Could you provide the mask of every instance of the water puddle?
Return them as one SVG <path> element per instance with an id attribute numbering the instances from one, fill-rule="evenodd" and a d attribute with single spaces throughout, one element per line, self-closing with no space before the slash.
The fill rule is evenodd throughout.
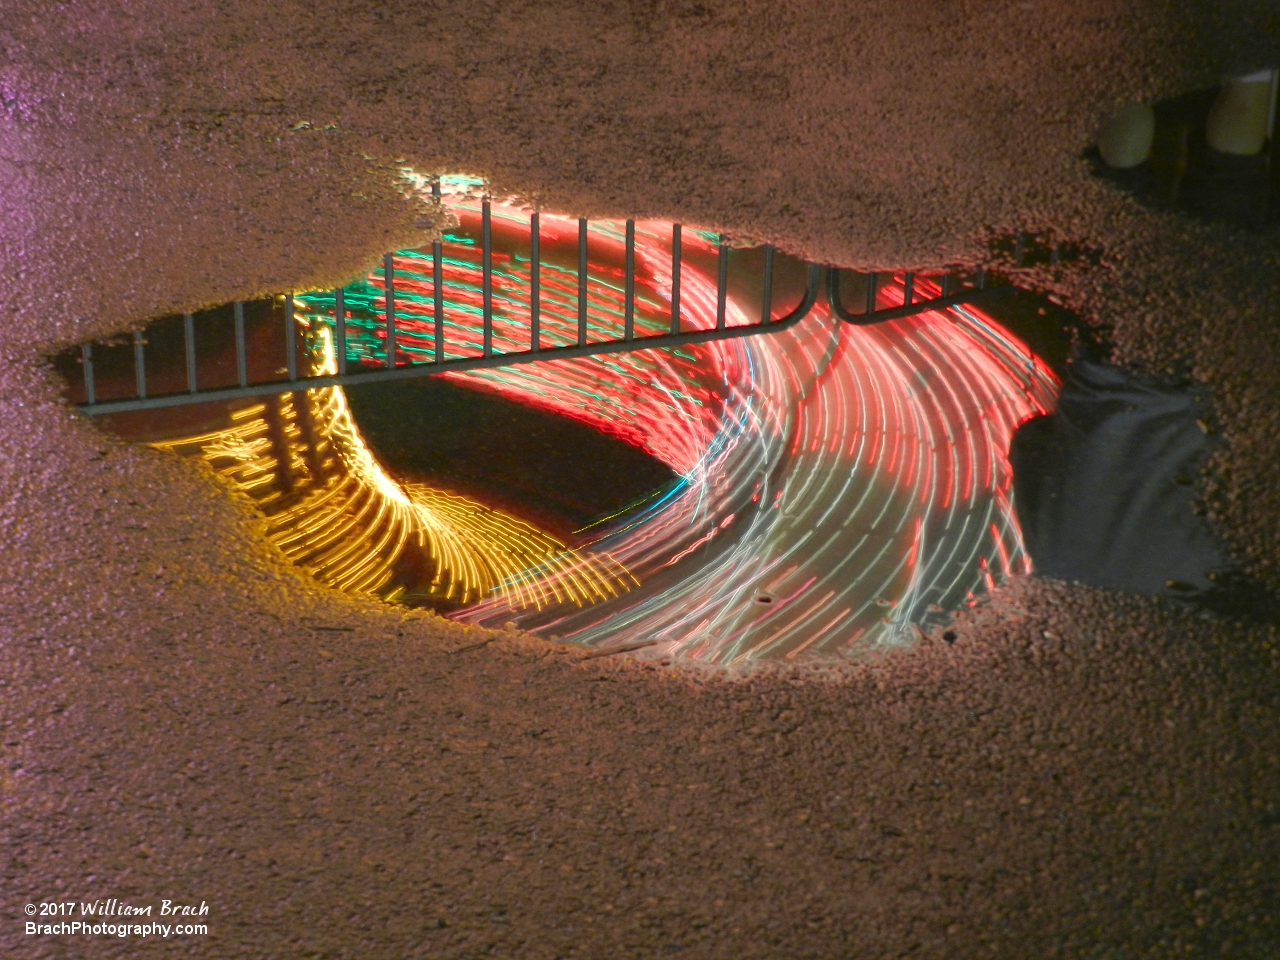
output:
<path id="1" fill-rule="evenodd" d="M 186 456 L 199 457 L 263 512 L 273 544 L 324 583 L 393 602 L 432 606 L 459 620 L 490 625 L 516 624 L 548 637 L 598 647 L 652 642 L 657 653 L 720 663 L 852 656 L 944 629 L 952 614 L 1031 566 L 1015 512 L 1008 449 L 1017 426 L 1054 408 L 1059 378 L 1026 342 L 980 309 L 958 307 L 865 327 L 842 324 L 821 307 L 788 332 L 683 347 L 461 372 L 367 388 L 302 390 L 275 398 L 103 418 L 111 429 Z M 479 351 L 480 215 L 476 183 L 456 177 L 444 197 L 458 224 L 445 234 L 442 288 L 453 351 Z M 531 330 L 528 210 L 493 202 L 494 345 L 528 345 Z M 543 212 L 542 217 L 540 343 L 571 343 L 577 332 L 577 221 Z M 398 351 L 422 360 L 434 354 L 434 289 L 429 249 L 394 254 Z M 636 333 L 669 329 L 671 224 L 636 223 Z M 588 324 L 592 337 L 621 333 L 623 223 L 591 223 Z M 386 363 L 382 273 L 374 269 L 344 289 L 348 369 Z M 681 294 L 686 326 L 703 329 L 715 324 L 718 236 L 685 229 Z M 337 370 L 332 291 L 296 296 L 296 350 L 310 372 Z M 737 242 L 730 258 L 728 324 L 754 322 L 760 312 L 760 248 Z M 278 302 L 244 307 L 252 361 L 274 370 L 285 355 Z M 181 327 L 171 320 L 148 328 L 154 373 L 182 390 Z M 131 344 L 95 356 L 101 390 L 132 394 Z M 801 298 L 806 267 L 779 255 L 774 282 L 775 313 Z M 236 382 L 236 352 L 232 341 L 200 375 L 201 383 Z M 200 315 L 200 336 L 221 337 L 237 319 L 229 308 Z M 1025 328 L 1051 361 L 1060 347 L 1039 313 Z M 900 276 L 879 286 L 878 307 L 902 303 Z M 915 298 L 939 295 L 939 278 L 915 277 Z M 74 356 L 59 360 L 74 385 Z"/>

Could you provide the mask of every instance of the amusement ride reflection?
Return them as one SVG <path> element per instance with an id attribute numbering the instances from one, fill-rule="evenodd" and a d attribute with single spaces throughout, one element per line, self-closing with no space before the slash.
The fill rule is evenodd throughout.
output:
<path id="1" fill-rule="evenodd" d="M 665 654 L 718 663 L 840 657 L 909 641 L 1014 573 L 1031 570 L 1011 502 L 1010 438 L 1020 423 L 1053 408 L 1058 384 L 1050 370 L 1023 343 L 976 308 L 957 307 L 864 327 L 840 323 L 822 307 L 786 332 L 679 347 L 441 374 L 460 384 L 579 420 L 639 447 L 671 468 L 680 480 L 643 503 L 589 527 L 571 548 L 522 521 L 429 485 L 397 482 L 367 449 L 339 387 L 301 392 L 311 440 L 297 433 L 298 459 L 313 461 L 311 492 L 268 514 L 277 545 L 327 583 L 392 600 L 405 599 L 403 554 L 416 550 L 428 557 L 418 591 L 452 600 L 454 619 L 494 626 L 512 622 L 542 635 L 601 648 L 652 639 Z M 443 198 L 457 223 L 445 233 L 442 283 L 448 357 L 480 355 L 482 307 L 479 182 L 446 177 Z M 527 350 L 531 333 L 529 215 L 519 204 L 492 202 L 493 351 Z M 545 347 L 576 342 L 578 321 L 577 220 L 540 213 L 540 343 Z M 398 252 L 394 264 L 397 364 L 435 357 L 434 290 L 430 249 Z M 671 224 L 639 221 L 635 227 L 635 330 L 637 338 L 670 329 Z M 237 428 L 165 445 L 201 456 L 249 494 L 272 472 L 258 424 L 265 404 L 240 410 Z M 587 315 L 590 340 L 621 336 L 623 323 L 622 222 L 592 221 Z M 385 293 L 374 272 L 344 289 L 348 368 L 386 364 Z M 715 261 L 716 235 L 686 231 L 680 296 L 685 330 L 715 326 L 717 285 L 699 265 Z M 297 296 L 316 370 L 334 370 L 334 297 L 332 292 Z M 737 293 L 727 303 L 727 325 L 754 322 L 748 297 Z M 904 289 L 898 277 L 878 289 L 878 307 L 900 306 Z M 916 298 L 939 296 L 937 285 L 917 276 Z"/>

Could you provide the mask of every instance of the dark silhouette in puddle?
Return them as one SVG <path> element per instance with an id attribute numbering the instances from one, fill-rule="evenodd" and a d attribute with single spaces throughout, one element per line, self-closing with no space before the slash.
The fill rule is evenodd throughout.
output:
<path id="1" fill-rule="evenodd" d="M 348 400 L 364 437 L 395 476 L 449 489 L 517 515 L 572 544 L 574 531 L 670 485 L 678 479 L 670 468 L 632 445 L 578 421 L 512 401 L 494 393 L 468 388 L 441 378 L 431 378 L 347 388 Z"/>

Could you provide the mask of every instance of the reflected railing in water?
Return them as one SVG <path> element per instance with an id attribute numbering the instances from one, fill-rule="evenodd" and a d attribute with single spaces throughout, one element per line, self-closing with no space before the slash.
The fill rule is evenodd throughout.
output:
<path id="1" fill-rule="evenodd" d="M 1012 506 L 1008 442 L 1017 424 L 1054 406 L 1057 379 L 1026 345 L 975 307 L 956 306 L 870 326 L 842 324 L 820 303 L 804 324 L 770 336 L 441 374 L 457 383 L 581 422 L 643 450 L 678 474 L 679 481 L 660 495 L 580 532 L 571 546 L 513 515 L 425 483 L 395 479 L 364 441 L 341 388 L 328 386 L 240 404 L 229 423 L 157 441 L 160 447 L 201 458 L 263 508 L 272 542 L 325 583 L 394 601 L 432 604 L 467 622 L 511 623 L 563 640 L 604 647 L 656 639 L 659 652 L 716 662 L 844 656 L 910 640 L 1029 565 Z M 672 282 L 670 224 L 636 223 L 595 223 L 587 245 L 586 314 L 579 310 L 581 238 L 578 220 L 541 215 L 538 338 L 548 346 L 578 338 L 584 321 L 592 338 L 670 329 Z M 459 188 L 444 197 L 459 222 L 443 236 L 440 296 L 454 349 L 484 352 L 475 317 L 490 290 L 489 348 L 531 341 L 534 322 L 527 210 L 493 202 L 489 264 L 478 255 L 482 197 Z M 680 291 L 685 321 L 692 330 L 752 322 L 761 300 L 760 269 L 741 269 L 759 250 L 733 249 L 725 298 L 716 296 L 724 250 L 718 235 L 686 231 Z M 437 285 L 424 250 L 393 255 L 397 351 L 435 351 Z M 343 355 L 348 369 L 386 364 L 386 277 L 377 269 L 343 289 Z M 335 296 L 320 291 L 295 297 L 300 356 L 312 372 L 337 370 Z M 781 310 L 804 295 L 805 265 L 778 255 L 772 295 Z M 892 309 L 905 300 L 904 276 L 883 277 L 869 296 L 878 310 Z M 941 277 L 912 276 L 915 299 L 942 296 Z M 625 282 L 633 283 L 633 310 L 626 310 Z"/>

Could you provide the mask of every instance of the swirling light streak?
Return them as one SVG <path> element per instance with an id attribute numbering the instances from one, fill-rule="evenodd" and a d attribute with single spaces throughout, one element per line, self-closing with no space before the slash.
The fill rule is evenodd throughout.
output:
<path id="1" fill-rule="evenodd" d="M 644 449 L 679 472 L 681 481 L 636 507 L 591 526 L 576 551 L 512 517 L 441 490 L 391 479 L 364 443 L 340 389 L 308 390 L 234 411 L 229 428 L 155 445 L 199 456 L 264 509 L 271 542 L 320 579 L 346 590 L 391 599 L 404 597 L 403 560 L 417 552 L 429 559 L 428 593 L 437 599 L 476 605 L 455 616 L 488 623 L 510 620 L 575 642 L 598 645 L 657 638 L 676 654 L 718 662 L 841 655 L 901 641 L 1029 565 L 1013 512 L 1006 449 L 1017 423 L 1053 406 L 1057 386 L 1051 373 L 1018 341 L 975 308 L 955 308 L 867 328 L 838 324 L 820 307 L 815 317 L 779 336 L 447 375 L 470 386 L 573 417 Z M 454 181 L 446 191 L 460 228 L 447 235 L 444 281 L 447 356 L 479 355 L 482 304 L 477 183 Z M 494 351 L 527 349 L 530 324 L 526 215 L 513 204 L 494 203 Z M 543 213 L 542 345 L 574 343 L 577 331 L 576 220 Z M 403 250 L 395 256 L 399 363 L 434 356 L 433 287 L 427 253 Z M 596 223 L 591 233 L 588 320 L 591 339 L 620 337 L 623 322 L 622 223 Z M 636 336 L 667 332 L 672 289 L 668 223 L 636 224 Z M 379 275 L 347 287 L 349 364 L 385 364 L 385 303 Z M 715 324 L 716 286 L 697 265 L 715 263 L 715 234 L 687 230 L 682 285 L 685 329 L 708 329 Z M 331 293 L 298 297 L 316 372 L 333 372 Z M 749 308 L 731 296 L 725 314 L 730 326 L 754 320 Z M 900 305 L 903 289 L 896 281 L 880 288 L 880 306 Z M 931 281 L 916 278 L 917 297 L 940 293 Z"/>
<path id="2" fill-rule="evenodd" d="M 398 483 L 385 473 L 361 439 L 341 390 L 309 391 L 239 411 L 230 429 L 164 445 L 199 454 L 270 511 L 269 535 L 286 554 L 335 586 L 395 599 L 394 574 L 404 553 L 424 548 L 434 562 L 431 589 L 462 603 L 485 599 L 455 617 L 485 623 L 512 621 L 591 646 L 659 638 L 671 653 L 718 662 L 844 655 L 905 640 L 1029 564 L 1012 511 L 1007 447 L 1017 423 L 1053 405 L 1057 382 L 1028 349 L 978 310 L 957 308 L 865 328 L 839 324 L 822 310 L 784 335 L 447 375 L 462 383 L 581 420 L 646 450 L 682 475 L 672 488 L 585 531 L 576 552 L 513 518 L 423 485 Z M 445 237 L 444 286 L 447 357 L 481 354 L 477 183 L 453 180 L 445 193 L 460 226 Z M 526 214 L 514 204 L 493 203 L 494 351 L 527 349 L 530 324 Z M 542 345 L 574 342 L 577 330 L 576 220 L 542 214 Z M 404 250 L 395 255 L 398 363 L 434 357 L 433 287 L 428 254 Z M 636 224 L 636 336 L 667 332 L 671 291 L 668 223 Z M 621 336 L 623 224 L 595 224 L 591 233 L 588 320 L 591 339 Z M 385 364 L 385 302 L 379 275 L 347 287 L 349 364 Z M 687 231 L 682 285 L 685 329 L 707 329 L 715 324 L 716 286 L 695 264 L 714 261 L 714 235 Z M 314 293 L 297 298 L 321 368 L 332 371 L 332 294 Z M 729 325 L 750 322 L 751 311 L 731 297 L 725 313 Z M 880 306 L 902 303 L 900 282 L 881 287 Z M 917 297 L 937 296 L 937 286 L 917 277 Z"/>
<path id="3" fill-rule="evenodd" d="M 617 597 L 636 582 L 607 552 L 584 555 L 522 521 L 468 499 L 422 484 L 397 482 L 385 472 L 361 437 L 341 388 L 304 391 L 233 411 L 231 427 L 152 445 L 202 459 L 267 513 L 267 538 L 290 559 L 324 582 L 350 592 L 397 600 L 405 588 L 393 583 L 398 563 L 412 546 L 425 553 L 431 564 L 429 592 L 439 600 L 469 603 L 490 594 L 517 608 L 592 604 Z M 311 330 L 313 372 L 320 374 L 336 373 L 336 361 L 329 329 L 322 327 Z M 299 420 L 308 424 L 305 438 Z"/>
<path id="4" fill-rule="evenodd" d="M 456 374 L 457 381 L 576 417 L 639 445 L 684 475 L 681 483 L 658 499 L 590 531 L 585 549 L 606 549 L 645 582 L 643 587 L 600 607 L 516 615 L 526 626 L 589 645 L 665 639 L 671 652 L 715 661 L 831 655 L 909 639 L 912 624 L 927 626 L 1016 570 L 1030 569 L 1010 504 L 1009 440 L 1018 423 L 1053 406 L 1057 382 L 1024 346 L 979 311 L 961 307 L 862 329 L 836 323 L 823 312 L 784 335 L 687 347 L 680 356 L 658 351 Z M 494 203 L 495 350 L 526 348 L 528 331 L 528 260 L 502 250 L 497 223 L 527 224 L 523 211 Z M 561 263 L 578 234 L 576 221 L 543 215 L 544 344 L 571 342 L 576 331 L 576 273 Z M 667 224 L 636 224 L 637 337 L 666 330 L 671 282 Z M 620 223 L 592 230 L 591 327 L 594 335 L 621 335 Z M 473 307 L 479 303 L 478 250 L 451 235 L 447 292 Z M 681 277 L 687 328 L 708 328 L 715 323 L 715 284 L 687 263 Z M 407 307 L 405 354 L 430 350 L 430 279 L 422 272 L 419 326 Z M 490 622 L 513 617 L 508 602 L 495 598 L 455 615 L 462 620 Z M 464 229 L 478 235 L 478 201 L 460 193 L 449 200 Z M 685 253 L 715 254 L 704 238 L 686 233 Z M 881 287 L 880 306 L 902 303 L 901 283 Z M 937 285 L 917 277 L 917 297 L 938 296 Z M 743 308 L 730 300 L 729 324 L 747 322 Z M 381 305 L 371 276 L 373 313 Z M 474 325 L 468 349 L 480 352 Z M 364 353 L 380 363 L 376 343 Z"/>

